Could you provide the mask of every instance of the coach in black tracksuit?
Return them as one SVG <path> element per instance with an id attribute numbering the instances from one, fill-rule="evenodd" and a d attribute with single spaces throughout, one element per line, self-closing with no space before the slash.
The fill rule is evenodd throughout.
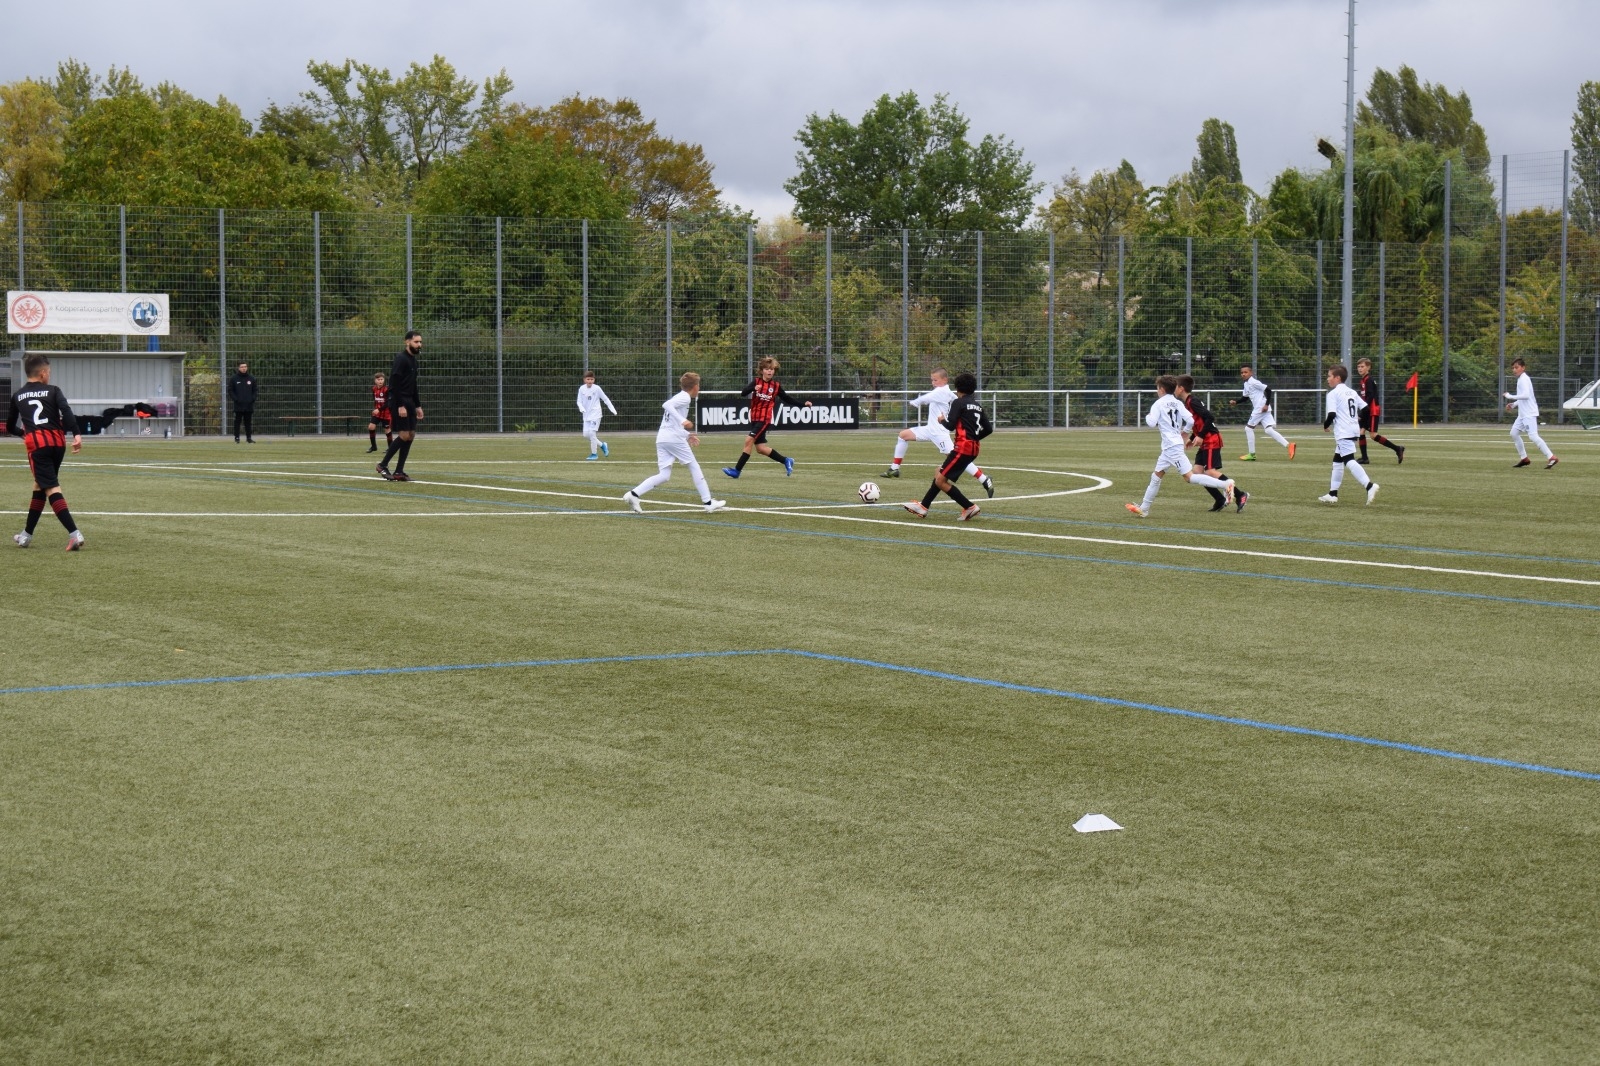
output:
<path id="1" fill-rule="evenodd" d="M 229 380 L 228 393 L 234 409 L 233 435 L 236 443 L 240 443 L 240 430 L 242 421 L 246 441 L 253 444 L 253 411 L 258 391 L 256 380 L 249 372 L 248 363 L 241 362 L 235 375 Z"/>

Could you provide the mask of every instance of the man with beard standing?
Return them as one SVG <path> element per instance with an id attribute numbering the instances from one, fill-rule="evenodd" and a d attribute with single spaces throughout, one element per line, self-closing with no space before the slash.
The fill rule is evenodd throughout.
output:
<path id="1" fill-rule="evenodd" d="M 407 330 L 403 349 L 395 358 L 388 379 L 387 404 L 391 415 L 392 441 L 375 470 L 387 481 L 410 481 L 405 468 L 417 424 L 424 416 L 418 393 L 419 355 L 423 345 L 422 335 L 417 330 Z M 398 459 L 393 472 L 389 468 L 389 463 L 398 453 Z"/>

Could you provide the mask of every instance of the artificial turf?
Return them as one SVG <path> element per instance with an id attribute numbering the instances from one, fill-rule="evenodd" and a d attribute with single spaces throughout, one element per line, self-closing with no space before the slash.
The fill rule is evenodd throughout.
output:
<path id="1" fill-rule="evenodd" d="M 420 438 L 405 486 L 373 478 L 362 440 L 92 442 L 63 474 L 89 546 L 69 556 L 47 514 L 33 548 L 3 553 L 10 650 L 0 682 L 0 1056 L 16 1061 L 1551 1061 L 1595 1060 L 1600 996 L 1600 782 L 778 652 L 791 649 L 1600 774 L 1593 647 L 1600 616 L 1599 441 L 1552 429 L 1560 468 L 1516 470 L 1500 429 L 1397 430 L 1407 463 L 1374 450 L 1379 500 L 1323 506 L 1329 448 L 1311 428 L 1294 463 L 1275 451 L 1227 467 L 1253 494 L 1244 513 L 1210 514 L 1205 494 L 1169 478 L 1148 521 L 1130 517 L 1155 455 L 1148 431 L 1000 431 L 983 450 L 1000 492 L 969 527 L 945 501 L 920 522 L 894 507 L 851 507 L 859 482 L 877 479 L 889 501 L 921 495 L 934 453 L 917 444 L 900 482 L 881 478 L 889 444 L 881 433 L 788 434 L 796 475 L 756 460 L 737 483 L 718 474 L 739 438 L 709 435 L 699 450 L 727 512 L 700 514 L 681 469 L 632 516 L 617 497 L 655 465 L 649 436 L 614 436 L 609 460 L 585 464 L 580 438 Z M 0 490 L 25 503 L 27 472 L 13 453 L 0 460 Z M 263 675 L 444 665 L 477 669 L 269 678 Z M 1127 828 L 1085 837 L 1070 825 L 1093 810 Z M 254 677 L 206 684 L 130 687 L 125 682 Z M 765 654 L 638 660 L 637 656 L 732 651 Z"/>

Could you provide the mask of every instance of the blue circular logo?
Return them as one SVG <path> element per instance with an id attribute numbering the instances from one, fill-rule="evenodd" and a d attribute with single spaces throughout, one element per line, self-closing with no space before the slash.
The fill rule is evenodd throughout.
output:
<path id="1" fill-rule="evenodd" d="M 131 306 L 129 312 L 132 323 L 141 330 L 147 330 L 155 328 L 159 324 L 160 316 L 160 311 L 158 306 L 154 301 L 143 299 L 135 301 Z"/>

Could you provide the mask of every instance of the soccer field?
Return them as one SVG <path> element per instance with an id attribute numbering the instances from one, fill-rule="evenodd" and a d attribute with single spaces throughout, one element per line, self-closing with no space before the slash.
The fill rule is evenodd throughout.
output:
<path id="1" fill-rule="evenodd" d="M 883 479 L 891 433 L 774 434 L 796 471 L 756 457 L 737 483 L 722 476 L 741 438 L 708 434 L 698 451 L 725 512 L 702 514 L 682 467 L 632 515 L 619 497 L 655 466 L 652 435 L 613 435 L 609 459 L 585 463 L 581 437 L 418 438 L 404 485 L 374 477 L 365 439 L 91 441 L 62 473 L 88 547 L 73 555 L 48 511 L 28 551 L 4 542 L 8 652 L 0 682 L 0 1059 L 23 1062 L 409 1061 L 1574 1062 L 1600 1059 L 1600 736 L 1594 725 L 1600 597 L 1600 434 L 1551 428 L 1560 467 L 1518 469 L 1502 427 L 1397 427 L 1407 462 L 1373 448 L 1377 501 L 1323 505 L 1332 446 L 1316 428 L 1293 427 L 1299 458 L 1263 440 L 1259 462 L 1226 462 L 1252 497 L 1244 512 L 1209 513 L 1206 493 L 1169 476 L 1148 520 L 1131 517 L 1159 448 L 1153 431 L 998 431 L 982 449 L 999 491 L 970 524 L 944 499 L 921 521 L 895 506 L 926 489 L 936 453 L 914 444 L 902 480 Z M 17 445 L 0 453 L 1 500 L 18 529 L 29 477 Z M 1071 824 L 1090 811 L 1116 819 L 1123 831 L 1081 836 Z M 880 507 L 855 498 L 866 479 L 884 486 Z"/>

